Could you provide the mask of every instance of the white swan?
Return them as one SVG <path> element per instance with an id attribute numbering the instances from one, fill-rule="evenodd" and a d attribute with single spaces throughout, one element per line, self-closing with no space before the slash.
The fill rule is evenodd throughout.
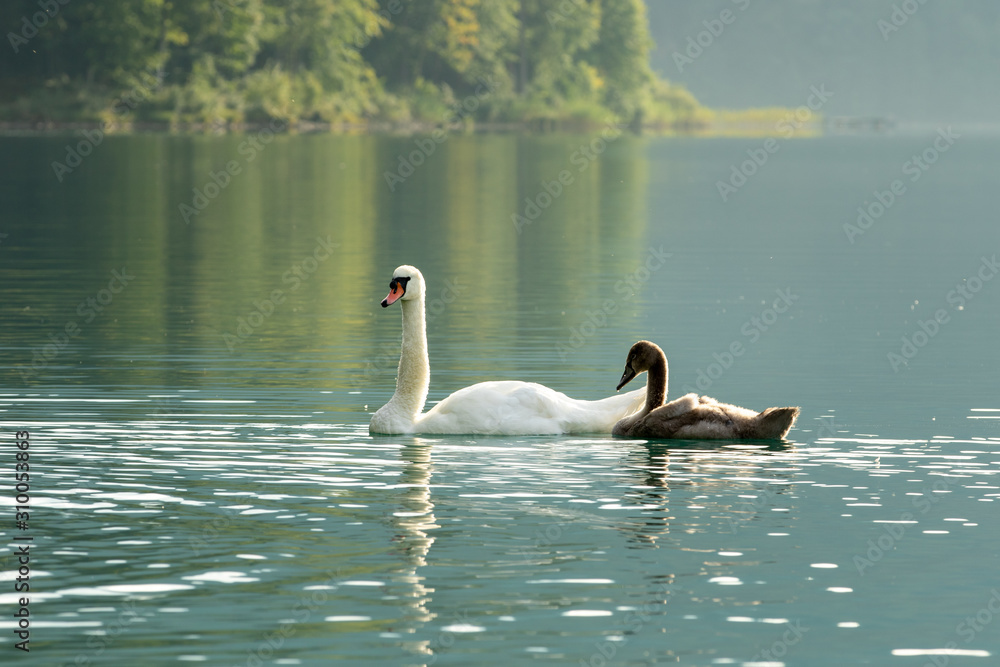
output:
<path id="1" fill-rule="evenodd" d="M 609 432 L 617 421 L 641 408 L 645 397 L 645 388 L 595 401 L 577 400 L 539 384 L 519 381 L 496 381 L 479 383 L 456 391 L 426 413 L 420 414 L 427 396 L 430 375 L 425 326 L 425 284 L 422 274 L 413 266 L 403 265 L 394 270 L 389 294 L 381 303 L 384 308 L 400 300 L 402 312 L 402 344 L 395 391 L 391 400 L 372 415 L 369 431 L 373 434 L 472 434 L 527 435 Z"/>

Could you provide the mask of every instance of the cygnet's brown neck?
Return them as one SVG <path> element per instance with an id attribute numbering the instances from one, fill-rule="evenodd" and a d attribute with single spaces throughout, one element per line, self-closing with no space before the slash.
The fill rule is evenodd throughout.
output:
<path id="1" fill-rule="evenodd" d="M 668 375 L 666 357 L 661 352 L 647 371 L 647 381 L 646 400 L 644 412 L 648 413 L 664 404 L 666 398 Z"/>

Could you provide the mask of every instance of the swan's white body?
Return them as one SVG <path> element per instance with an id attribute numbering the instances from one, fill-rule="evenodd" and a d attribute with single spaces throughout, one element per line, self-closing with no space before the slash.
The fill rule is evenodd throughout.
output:
<path id="1" fill-rule="evenodd" d="M 539 384 L 519 381 L 491 381 L 476 384 L 456 391 L 422 415 L 391 401 L 373 415 L 370 425 L 370 433 L 397 434 L 415 433 L 424 434 L 461 434 L 538 435 L 609 432 L 618 420 L 640 408 L 644 401 L 644 390 L 595 401 L 579 400 Z"/>
<path id="2" fill-rule="evenodd" d="M 370 434 L 466 434 L 535 435 L 610 432 L 617 421 L 642 408 L 645 398 L 645 388 L 595 401 L 578 400 L 539 384 L 517 381 L 495 381 L 478 383 L 455 392 L 421 415 L 428 391 L 430 374 L 426 337 L 424 304 L 425 286 L 419 270 L 404 265 L 394 272 L 394 284 L 397 277 L 406 277 L 402 295 L 395 298 L 401 302 L 403 328 L 402 345 L 395 392 L 389 402 L 373 415 L 370 424 Z"/>

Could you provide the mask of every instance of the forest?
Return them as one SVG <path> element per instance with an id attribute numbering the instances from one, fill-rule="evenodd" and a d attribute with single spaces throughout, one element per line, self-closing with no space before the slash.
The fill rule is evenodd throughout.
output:
<path id="1" fill-rule="evenodd" d="M 68 122 L 101 123 L 114 130 L 142 126 L 227 128 L 278 120 L 296 126 L 356 127 L 469 126 L 478 123 L 546 128 L 567 125 L 595 126 L 610 121 L 648 126 L 689 127 L 709 123 L 713 114 L 684 89 L 654 75 L 649 64 L 652 43 L 643 0 L 100 0 L 7 0 L 0 9 L 0 22 L 7 45 L 0 49 L 0 121 L 41 126 Z"/>

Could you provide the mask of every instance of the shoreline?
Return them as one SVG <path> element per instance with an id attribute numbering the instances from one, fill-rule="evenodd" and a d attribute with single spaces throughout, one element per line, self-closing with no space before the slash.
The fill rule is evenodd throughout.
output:
<path id="1" fill-rule="evenodd" d="M 446 127 L 439 124 L 414 122 L 405 124 L 382 122 L 356 124 L 301 121 L 286 124 L 281 134 L 386 135 L 403 137 L 425 135 L 440 131 L 469 134 L 506 134 L 511 133 L 540 135 L 563 134 L 588 134 L 605 129 L 610 125 L 579 122 L 491 122 L 459 123 Z M 163 134 L 178 135 L 209 135 L 244 134 L 271 129 L 272 121 L 217 124 L 194 123 L 181 125 L 162 122 L 137 122 L 125 124 L 112 124 L 96 121 L 0 121 L 0 136 L 58 135 L 82 131 L 99 130 L 109 135 Z M 787 135 L 787 129 L 773 122 L 735 121 L 710 122 L 636 126 L 626 123 L 613 124 L 617 128 L 637 135 L 695 137 L 762 137 Z M 840 129 L 837 124 L 818 117 L 795 128 L 794 137 L 817 136 Z M 892 124 L 871 126 L 871 131 L 882 132 L 892 128 Z"/>

